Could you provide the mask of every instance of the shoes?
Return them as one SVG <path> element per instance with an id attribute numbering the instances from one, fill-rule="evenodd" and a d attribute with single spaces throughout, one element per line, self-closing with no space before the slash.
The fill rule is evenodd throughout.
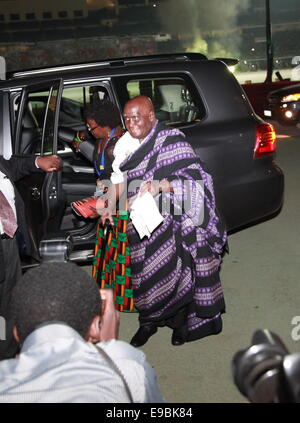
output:
<path id="1" fill-rule="evenodd" d="M 149 325 L 142 325 L 138 330 L 129 343 L 135 347 L 139 347 L 145 344 L 151 336 L 157 332 L 157 328 L 156 326 L 152 324 L 147 324 Z"/>
<path id="2" fill-rule="evenodd" d="M 185 333 L 185 326 L 184 328 L 180 327 L 173 330 L 171 341 L 172 345 L 177 346 L 182 345 L 184 344 L 186 340 Z"/>

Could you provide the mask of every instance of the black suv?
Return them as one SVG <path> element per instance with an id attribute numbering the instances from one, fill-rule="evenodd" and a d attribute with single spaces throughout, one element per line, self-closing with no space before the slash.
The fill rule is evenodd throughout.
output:
<path id="1" fill-rule="evenodd" d="M 275 163 L 276 136 L 272 126 L 264 122 L 255 114 L 239 84 L 224 62 L 220 59 L 210 60 L 200 54 L 170 54 L 157 56 L 139 57 L 18 72 L 10 75 L 9 79 L 0 83 L 0 101 L 2 110 L 0 152 L 6 158 L 12 153 L 18 155 L 36 154 L 41 155 L 56 153 L 64 160 L 62 172 L 48 174 L 37 173 L 22 179 L 18 187 L 26 204 L 27 216 L 33 250 L 32 257 L 27 258 L 30 263 L 40 261 L 39 248 L 40 240 L 46 236 L 71 234 L 74 246 L 70 257 L 71 261 L 86 261 L 92 258 L 96 220 L 86 220 L 75 215 L 70 208 L 70 202 L 92 195 L 95 189 L 95 179 L 88 143 L 81 154 L 75 154 L 70 145 L 76 131 L 84 129 L 83 109 L 94 97 L 109 98 L 117 104 L 121 112 L 127 100 L 139 94 L 148 95 L 154 103 L 157 117 L 168 125 L 180 127 L 214 178 L 217 203 L 218 207 L 226 222 L 228 230 L 232 231 L 274 214 L 280 209 L 283 199 L 283 173 Z"/>

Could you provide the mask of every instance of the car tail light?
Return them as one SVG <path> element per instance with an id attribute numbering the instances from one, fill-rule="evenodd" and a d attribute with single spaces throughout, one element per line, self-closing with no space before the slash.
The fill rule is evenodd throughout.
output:
<path id="1" fill-rule="evenodd" d="M 256 134 L 256 139 L 254 151 L 254 158 L 260 157 L 265 155 L 268 154 L 275 152 L 276 148 L 276 133 L 274 128 L 271 124 L 265 123 L 261 123 L 257 125 Z"/>

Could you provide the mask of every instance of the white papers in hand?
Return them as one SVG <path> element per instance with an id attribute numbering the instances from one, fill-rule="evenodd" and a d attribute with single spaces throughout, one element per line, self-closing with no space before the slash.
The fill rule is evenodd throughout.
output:
<path id="1" fill-rule="evenodd" d="M 137 231 L 141 240 L 145 237 L 149 238 L 154 230 L 163 222 L 164 218 L 160 213 L 156 203 L 152 195 L 148 191 L 142 195 L 138 195 L 136 199 L 133 202 L 130 208 L 130 216 L 132 223 Z"/>

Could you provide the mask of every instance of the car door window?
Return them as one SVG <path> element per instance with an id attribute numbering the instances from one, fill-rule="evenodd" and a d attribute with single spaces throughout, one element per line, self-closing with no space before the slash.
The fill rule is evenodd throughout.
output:
<path id="1" fill-rule="evenodd" d="M 17 118 L 16 125 L 15 152 L 19 154 L 53 154 L 56 150 L 56 135 L 57 125 L 54 123 L 57 118 L 56 111 L 59 104 L 59 90 L 62 82 L 59 80 L 49 84 L 47 90 L 38 88 L 35 86 L 25 88 L 21 95 L 16 98 L 15 102 L 15 106 Z"/>
<path id="2" fill-rule="evenodd" d="M 55 87 L 50 90 L 48 100 L 44 123 L 42 145 L 41 150 L 41 154 L 44 155 L 56 153 L 56 147 L 54 143 L 54 134 L 56 126 L 55 123 L 56 110 L 58 105 L 57 103 L 58 95 L 58 89 Z"/>
<path id="3" fill-rule="evenodd" d="M 85 106 L 97 98 L 100 99 L 109 98 L 109 91 L 104 85 L 83 85 L 63 88 L 62 94 L 59 105 L 57 101 L 58 95 L 58 86 L 50 86 L 48 90 L 42 90 L 28 89 L 22 101 L 20 97 L 16 100 L 16 115 L 22 114 L 21 123 L 21 127 L 19 131 L 19 141 L 18 154 L 53 154 L 53 140 L 56 127 L 54 123 L 57 107 L 59 108 L 58 126 L 68 128 L 74 131 L 74 136 L 77 131 L 85 128 L 85 123 L 83 113 Z M 59 144 L 58 149 L 62 151 L 66 148 L 61 144 L 59 139 Z M 21 102 L 24 103 L 21 112 L 20 107 Z"/>
<path id="4" fill-rule="evenodd" d="M 81 125 L 85 125 L 83 113 L 85 106 L 90 103 L 96 99 L 105 99 L 109 98 L 109 94 L 108 90 L 105 86 L 99 85 L 79 85 L 81 86 L 69 87 L 65 87 L 63 91 L 62 96 L 60 107 L 59 120 L 59 126 L 62 126 L 70 128 L 79 129 Z"/>
<path id="5" fill-rule="evenodd" d="M 205 113 L 205 109 L 202 101 L 196 93 L 196 90 L 193 86 L 192 81 L 182 76 L 152 76 L 151 78 L 144 76 L 132 79 L 123 79 L 116 84 L 121 88 L 121 93 L 126 91 L 126 98 L 123 103 L 127 100 L 139 95 L 145 95 L 152 99 L 154 105 L 156 116 L 158 119 L 174 126 L 182 126 L 189 123 L 197 122 L 203 119 Z"/>

